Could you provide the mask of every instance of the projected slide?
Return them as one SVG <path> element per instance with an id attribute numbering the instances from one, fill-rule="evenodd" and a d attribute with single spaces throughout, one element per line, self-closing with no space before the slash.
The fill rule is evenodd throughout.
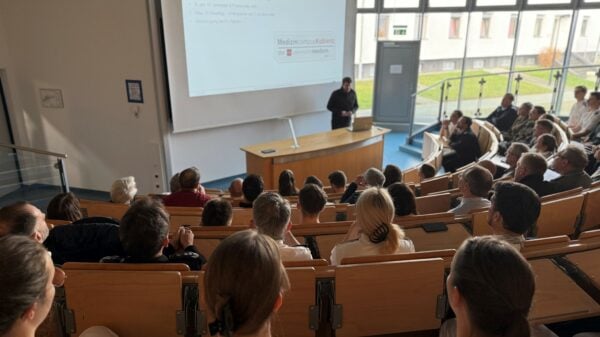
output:
<path id="1" fill-rule="evenodd" d="M 342 78 L 343 63 L 345 16 L 346 0 L 183 0 L 182 7 L 187 72 L 190 97 L 224 94 L 336 82 Z"/>

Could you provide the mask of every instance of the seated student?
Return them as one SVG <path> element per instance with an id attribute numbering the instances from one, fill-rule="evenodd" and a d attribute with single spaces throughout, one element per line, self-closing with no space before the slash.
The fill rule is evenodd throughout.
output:
<path id="1" fill-rule="evenodd" d="M 452 172 L 461 167 L 477 160 L 480 155 L 480 148 L 477 138 L 471 129 L 472 121 L 470 117 L 462 116 L 459 120 L 456 130 L 451 136 L 449 146 L 453 150 L 443 155 L 442 164 L 446 172 Z"/>
<path id="2" fill-rule="evenodd" d="M 505 160 L 509 167 L 504 173 L 501 179 L 506 179 L 514 177 L 515 169 L 518 161 L 522 154 L 526 153 L 530 150 L 528 146 L 522 143 L 512 143 L 510 147 L 509 147 L 507 151 Z"/>
<path id="3" fill-rule="evenodd" d="M 591 92 L 587 101 L 588 111 L 582 115 L 581 129 L 577 132 L 572 135 L 572 139 L 580 139 L 585 137 L 592 133 L 597 125 L 600 123 L 600 92 Z"/>
<path id="4" fill-rule="evenodd" d="M 307 177 L 304 182 L 304 185 L 309 184 L 314 184 L 320 187 L 321 188 L 325 187 L 324 186 L 321 180 L 317 177 L 313 175 L 311 175 Z"/>
<path id="5" fill-rule="evenodd" d="M 476 164 L 478 165 L 489 171 L 495 179 L 496 173 L 497 175 L 498 170 L 497 166 L 490 160 L 486 160 L 488 159 L 480 161 Z"/>
<path id="6" fill-rule="evenodd" d="M 507 132 L 513 124 L 517 117 L 517 108 L 513 105 L 514 97 L 511 93 L 507 93 L 502 97 L 501 105 L 496 108 L 485 120 L 496 126 L 497 129 L 502 132 Z"/>
<path id="7" fill-rule="evenodd" d="M 550 134 L 546 133 L 541 135 L 536 139 L 535 144 L 535 149 L 534 147 L 535 152 L 547 159 L 552 156 L 553 156 L 557 149 L 557 142 L 555 137 Z"/>
<path id="8" fill-rule="evenodd" d="M 49 232 L 48 226 L 45 220 L 45 214 L 40 211 L 37 207 L 27 202 L 23 201 L 11 204 L 0 209 L 0 237 L 7 235 L 24 235 L 40 243 L 44 242 L 48 236 Z"/>
<path id="9" fill-rule="evenodd" d="M 179 191 L 181 188 L 179 181 L 180 173 L 175 173 L 171 178 L 169 184 L 170 189 L 170 193 L 174 193 Z"/>
<path id="10" fill-rule="evenodd" d="M 383 185 L 383 187 L 387 187 L 392 184 L 398 182 L 402 182 L 402 174 L 401 169 L 397 166 L 392 164 L 388 164 L 384 169 L 383 173 L 385 177 L 385 181 Z"/>
<path id="11" fill-rule="evenodd" d="M 344 172 L 340 170 L 337 170 L 329 174 L 328 179 L 330 183 L 331 191 L 333 193 L 341 193 L 345 191 L 346 187 L 347 178 Z"/>
<path id="12" fill-rule="evenodd" d="M 165 206 L 184 207 L 203 207 L 206 202 L 210 200 L 210 196 L 204 193 L 204 189 L 200 186 L 200 173 L 198 169 L 193 167 L 181 171 L 179 181 L 181 189 L 178 191 L 163 198 L 163 202 Z"/>
<path id="13" fill-rule="evenodd" d="M 360 187 L 383 187 L 385 180 L 385 175 L 378 169 L 374 167 L 370 168 L 362 175 L 357 176 L 354 182 L 350 183 L 341 198 L 340 203 L 344 203 L 355 204 L 361 192 L 356 190 Z"/>
<path id="14" fill-rule="evenodd" d="M 407 184 L 401 183 L 395 183 L 391 185 L 387 188 L 391 198 L 392 198 L 395 211 L 395 219 L 406 216 L 417 215 L 416 202 L 415 195 L 413 191 Z"/>
<path id="15" fill-rule="evenodd" d="M 554 189 L 555 193 L 572 189 L 579 187 L 585 188 L 589 188 L 592 182 L 591 178 L 584 170 L 588 163 L 588 159 L 586 153 L 581 149 L 573 145 L 570 145 L 558 153 L 552 164 L 554 171 L 558 172 L 561 176 L 550 181 Z"/>
<path id="16" fill-rule="evenodd" d="M 520 250 L 525 239 L 524 235 L 529 232 L 533 232 L 533 229 L 540 214 L 541 206 L 540 200 L 537 194 L 530 188 L 522 184 L 511 182 L 497 182 L 494 187 L 494 193 L 491 199 L 491 205 L 488 214 L 488 223 L 491 227 L 494 234 L 503 240 L 507 241 L 517 249 Z"/>
<path id="17" fill-rule="evenodd" d="M 528 142 L 532 132 L 534 122 L 529 120 L 529 114 L 533 108 L 533 104 L 529 102 L 524 102 L 526 103 L 522 103 L 518 110 L 518 117 L 517 117 L 508 131 L 502 133 L 504 138 L 508 143 L 513 142 Z"/>
<path id="18" fill-rule="evenodd" d="M 540 198 L 541 197 L 554 193 L 552 184 L 544 180 L 544 175 L 547 169 L 547 163 L 544 157 L 536 153 L 527 153 L 522 155 L 517 164 L 515 172 L 515 182 L 517 182 L 527 186 L 534 190 Z"/>
<path id="19" fill-rule="evenodd" d="M 554 123 L 547 119 L 538 119 L 535 123 L 533 131 L 533 135 L 530 141 L 529 145 L 530 147 L 534 147 L 538 137 L 542 135 L 543 134 L 553 134 L 554 130 Z"/>
<path id="20" fill-rule="evenodd" d="M 131 176 L 120 178 L 114 181 L 111 187 L 110 196 L 110 201 L 114 203 L 123 204 L 130 204 L 133 200 L 138 191 L 136 186 L 135 177 Z"/>
<path id="21" fill-rule="evenodd" d="M 389 194 L 386 189 L 379 187 L 371 187 L 363 192 L 358 199 L 356 206 L 356 220 L 349 229 L 345 242 L 336 245 L 332 250 L 330 259 L 332 265 L 339 265 L 342 259 L 346 257 L 378 255 L 408 253 L 416 251 L 412 242 L 405 238 L 404 231 L 398 226 L 393 223 L 395 212 L 394 204 Z"/>
<path id="22" fill-rule="evenodd" d="M 227 336 L 251 336 L 266 337 L 271 336 L 271 318 L 277 313 L 283 302 L 283 294 L 291 287 L 288 278 L 275 242 L 270 238 L 250 230 L 234 233 L 222 241 L 214 251 L 206 271 L 204 291 L 209 317 L 213 317 L 215 321 L 209 323 L 210 335 Z"/>
<path id="23" fill-rule="evenodd" d="M 193 270 L 200 270 L 206 260 L 197 250 L 193 244 L 194 234 L 189 228 L 181 227 L 174 237 L 173 244 L 169 244 L 169 216 L 160 202 L 149 198 L 143 198 L 133 203 L 122 218 L 119 233 L 125 256 L 110 256 L 103 258 L 100 262 L 115 263 L 185 263 Z"/>
<path id="24" fill-rule="evenodd" d="M 569 118 L 567 123 L 569 128 L 574 132 L 580 131 L 581 127 L 582 117 L 586 114 L 587 110 L 587 103 L 585 99 L 587 92 L 587 87 L 580 85 L 575 87 L 574 92 L 574 96 L 576 101 L 573 105 L 570 111 Z"/>
<path id="25" fill-rule="evenodd" d="M 435 167 L 427 163 L 423 163 L 419 168 L 419 175 L 420 181 L 422 181 L 435 177 L 436 173 L 436 171 Z"/>
<path id="26" fill-rule="evenodd" d="M 455 254 L 446 284 L 449 303 L 457 318 L 445 321 L 440 331 L 440 335 L 445 337 L 454 336 L 462 337 L 469 336 L 489 337 L 500 336 L 512 337 L 547 336 L 556 336 L 544 326 L 530 326 L 527 318 L 530 310 L 535 289 L 535 277 L 528 262 L 515 249 L 505 242 L 488 236 L 468 239 L 461 246 Z"/>
<path id="27" fill-rule="evenodd" d="M 454 132 L 458 123 L 458 121 L 463 115 L 462 111 L 460 110 L 454 110 L 450 116 L 450 118 L 448 119 L 443 120 L 441 124 L 442 126 L 440 132 L 440 137 L 446 139 L 450 137 Z"/>
<path id="28" fill-rule="evenodd" d="M 320 223 L 319 216 L 323 210 L 327 202 L 327 195 L 320 187 L 314 184 L 306 184 L 299 192 L 297 207 L 301 212 L 301 217 L 300 224 L 316 224 Z"/>
<path id="29" fill-rule="evenodd" d="M 232 180 L 228 189 L 231 198 L 241 198 L 243 195 L 242 188 L 243 184 L 243 180 L 241 178 L 237 178 L 233 180 Z"/>
<path id="30" fill-rule="evenodd" d="M 461 175 L 458 186 L 462 196 L 459 206 L 448 211 L 457 215 L 465 215 L 474 209 L 486 208 L 490 206 L 490 202 L 487 198 L 493 183 L 493 176 L 489 171 L 478 165 L 469 168 Z"/>
<path id="31" fill-rule="evenodd" d="M 208 201 L 205 205 L 202 212 L 201 221 L 201 226 L 230 226 L 232 222 L 233 218 L 233 210 L 230 202 L 221 198 L 213 199 Z"/>
<path id="32" fill-rule="evenodd" d="M 276 241 L 283 261 L 292 261 L 311 260 L 312 256 L 309 249 L 300 245 L 290 231 L 292 227 L 291 218 L 291 208 L 289 202 L 276 193 L 272 192 L 264 192 L 254 201 L 253 214 L 253 224 L 257 229 L 259 233 L 269 236 Z"/>
<path id="33" fill-rule="evenodd" d="M 293 172 L 290 170 L 285 170 L 280 173 L 279 178 L 279 194 L 282 196 L 294 196 L 298 194 L 298 190 L 295 185 L 295 178 Z"/>
<path id="34" fill-rule="evenodd" d="M 73 222 L 78 220 L 83 217 L 81 212 L 79 200 L 73 193 L 70 192 L 66 193 L 61 193 L 55 196 L 48 204 L 46 212 L 46 216 L 48 219 L 69 221 Z"/>
<path id="35" fill-rule="evenodd" d="M 263 192 L 264 188 L 264 183 L 262 177 L 258 175 L 254 174 L 250 174 L 243 180 L 242 187 L 242 192 L 243 198 L 238 205 L 243 208 L 252 208 L 254 200 Z"/>
<path id="36" fill-rule="evenodd" d="M 55 269 L 49 254 L 41 245 L 25 237 L 16 235 L 9 235 L 0 238 L 0 256 L 2 257 L 0 265 L 0 316 L 0 336 L 11 336 L 34 337 L 37 329 L 47 316 L 53 304 L 55 293 L 55 286 L 61 286 L 64 278 L 55 277 Z"/>

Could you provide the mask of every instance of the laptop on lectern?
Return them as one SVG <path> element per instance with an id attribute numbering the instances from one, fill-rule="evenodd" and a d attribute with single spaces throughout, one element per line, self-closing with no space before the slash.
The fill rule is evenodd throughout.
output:
<path id="1" fill-rule="evenodd" d="M 350 131 L 355 132 L 362 131 L 366 131 L 371 129 L 373 124 L 373 118 L 370 116 L 366 117 L 354 117 L 352 125 L 347 129 Z"/>

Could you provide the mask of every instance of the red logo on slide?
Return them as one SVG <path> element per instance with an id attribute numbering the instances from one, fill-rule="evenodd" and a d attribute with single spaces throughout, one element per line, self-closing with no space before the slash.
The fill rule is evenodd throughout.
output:
<path id="1" fill-rule="evenodd" d="M 287 49 L 286 52 L 287 57 L 288 56 L 292 56 L 292 49 Z"/>

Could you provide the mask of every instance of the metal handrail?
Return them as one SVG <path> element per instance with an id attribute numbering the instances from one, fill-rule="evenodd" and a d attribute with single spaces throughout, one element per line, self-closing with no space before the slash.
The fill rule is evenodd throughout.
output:
<path id="1" fill-rule="evenodd" d="M 36 149 L 22 146 L 14 145 L 10 144 L 0 143 L 0 147 L 10 148 L 11 149 L 30 152 L 43 155 L 47 155 L 65 159 L 68 158 L 66 154 L 57 153 L 43 150 Z"/>
<path id="2" fill-rule="evenodd" d="M 410 144 L 418 132 L 414 133 L 414 119 L 416 107 L 416 99 L 419 94 L 441 85 L 441 90 L 440 107 L 438 115 L 438 120 L 430 126 L 437 124 L 440 120 L 442 111 L 444 90 L 445 83 L 454 80 L 461 80 L 472 78 L 479 78 L 502 75 L 510 75 L 516 73 L 523 73 L 544 71 L 565 70 L 572 69 L 593 68 L 600 67 L 600 64 L 589 64 L 589 65 L 558 67 L 538 68 L 523 70 L 517 70 L 501 72 L 463 76 L 446 78 L 426 87 L 416 91 L 416 92 L 411 95 L 411 107 L 412 109 L 410 119 L 409 131 L 407 141 Z M 598 72 L 600 75 L 600 70 Z"/>

